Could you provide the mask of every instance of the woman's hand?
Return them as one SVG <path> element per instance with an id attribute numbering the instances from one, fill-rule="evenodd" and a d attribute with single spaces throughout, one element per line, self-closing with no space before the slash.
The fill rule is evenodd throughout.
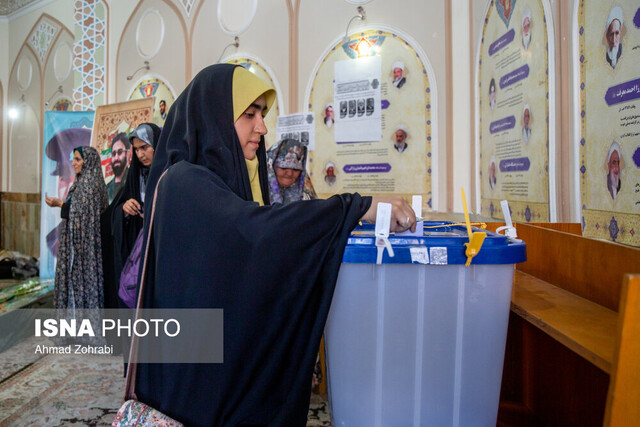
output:
<path id="1" fill-rule="evenodd" d="M 392 206 L 390 231 L 395 232 L 401 232 L 409 229 L 413 232 L 415 232 L 416 222 L 416 217 L 412 208 L 406 200 L 400 196 L 373 196 L 371 205 L 369 209 L 361 219 L 371 223 L 375 223 L 377 212 L 377 206 L 379 202 L 390 203 Z"/>
<path id="2" fill-rule="evenodd" d="M 131 198 L 124 203 L 123 207 L 123 211 L 127 214 L 132 216 L 136 215 L 140 215 L 142 218 L 141 207 L 138 201 L 132 198 Z"/>
<path id="3" fill-rule="evenodd" d="M 45 196 L 45 202 L 48 206 L 53 207 L 62 207 L 63 203 L 59 198 L 53 197 Z"/>

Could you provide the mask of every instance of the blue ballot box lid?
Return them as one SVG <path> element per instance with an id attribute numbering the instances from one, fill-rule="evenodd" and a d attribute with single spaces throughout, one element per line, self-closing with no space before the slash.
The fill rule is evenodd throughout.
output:
<path id="1" fill-rule="evenodd" d="M 455 225 L 451 222 L 437 221 L 424 221 L 424 232 L 422 236 L 404 236 L 391 233 L 389 239 L 395 256 L 391 257 L 385 248 L 382 260 L 382 264 L 407 264 L 464 265 L 467 258 L 465 254 L 466 246 L 469 240 L 466 227 L 462 225 Z M 484 231 L 487 235 L 480 251 L 473 259 L 471 265 L 484 264 L 514 264 L 526 261 L 526 244 L 521 241 L 513 242 L 503 235 L 493 232 L 473 227 L 473 231 Z M 343 263 L 376 264 L 378 249 L 375 244 L 375 224 L 364 223 L 355 228 L 348 239 L 343 258 Z"/>

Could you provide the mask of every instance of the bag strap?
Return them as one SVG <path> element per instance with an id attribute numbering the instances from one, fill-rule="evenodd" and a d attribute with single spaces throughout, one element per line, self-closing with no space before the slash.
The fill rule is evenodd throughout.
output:
<path id="1" fill-rule="evenodd" d="M 142 265 L 142 272 L 138 294 L 135 319 L 138 320 L 142 306 L 142 302 L 146 281 L 146 275 L 148 263 L 150 242 L 153 225 L 158 190 L 160 182 L 168 170 L 168 169 L 163 172 L 156 185 L 152 207 L 144 259 Z M 134 333 L 131 342 L 126 377 L 126 383 L 124 401 L 132 399 L 137 400 L 135 393 L 135 386 L 137 369 L 138 347 L 138 338 Z"/>

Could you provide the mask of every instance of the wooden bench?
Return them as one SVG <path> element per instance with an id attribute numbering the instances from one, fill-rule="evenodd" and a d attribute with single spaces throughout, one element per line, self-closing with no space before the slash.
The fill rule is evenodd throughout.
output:
<path id="1" fill-rule="evenodd" d="M 614 311 L 522 272 L 516 270 L 512 295 L 511 310 L 556 340 L 598 367 L 610 375 L 616 341 L 612 331 L 616 330 L 618 314 Z"/>
<path id="2" fill-rule="evenodd" d="M 510 321 L 498 425 L 603 425 L 624 425 L 624 420 L 638 420 L 640 377 L 640 312 L 638 276 L 625 277 L 625 273 L 640 273 L 640 249 L 582 237 L 575 234 L 580 225 L 546 225 L 566 230 L 570 233 L 529 225 L 517 224 L 518 235 L 527 243 L 527 262 L 517 265 L 512 296 L 512 314 Z M 502 224 L 489 224 L 491 230 Z M 628 378 L 636 378 L 631 385 Z"/>

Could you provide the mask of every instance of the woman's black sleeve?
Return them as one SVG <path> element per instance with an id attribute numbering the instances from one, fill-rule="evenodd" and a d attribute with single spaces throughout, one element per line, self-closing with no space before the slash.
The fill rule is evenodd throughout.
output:
<path id="1" fill-rule="evenodd" d="M 61 208 L 61 218 L 65 219 L 69 219 L 70 203 L 68 202 L 64 202 Z"/>

